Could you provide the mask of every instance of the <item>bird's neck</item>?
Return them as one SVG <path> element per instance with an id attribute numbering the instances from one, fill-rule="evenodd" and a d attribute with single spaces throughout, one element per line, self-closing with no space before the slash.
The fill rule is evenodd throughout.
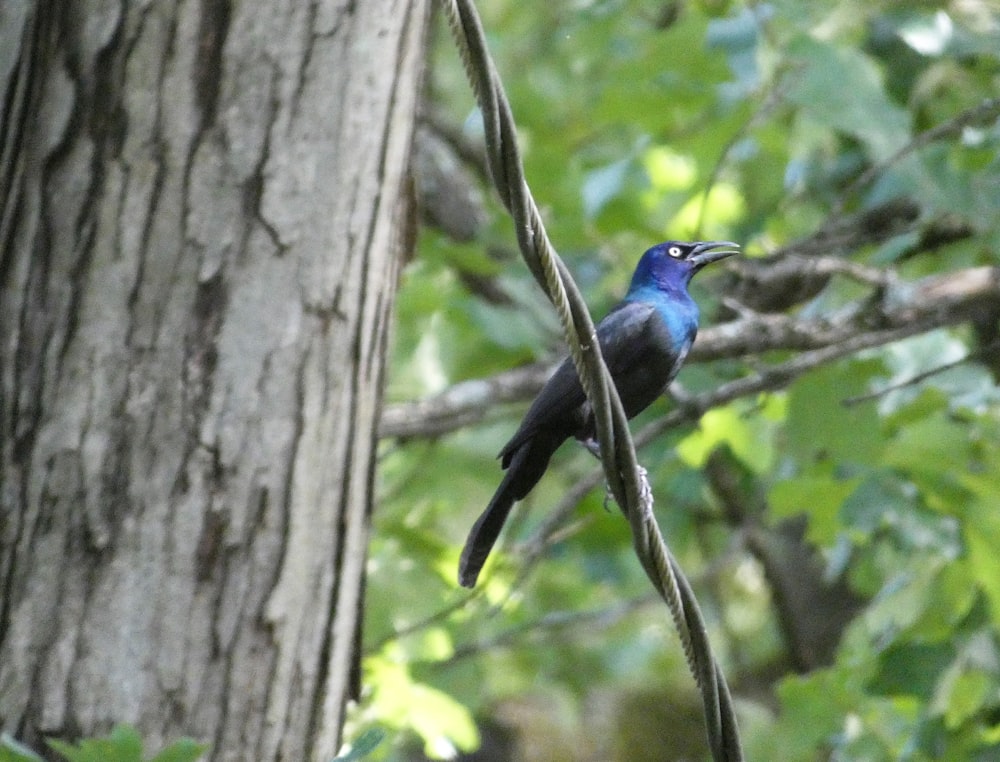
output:
<path id="1" fill-rule="evenodd" d="M 698 326 L 699 312 L 697 305 L 688 292 L 685 284 L 656 284 L 649 283 L 641 285 L 633 285 L 625 297 L 626 302 L 648 303 L 654 306 L 675 340 L 680 341 L 689 341 L 693 338 Z"/>
<path id="2" fill-rule="evenodd" d="M 653 282 L 637 283 L 633 282 L 624 300 L 632 302 L 647 302 L 656 304 L 663 303 L 675 305 L 681 308 L 687 305 L 696 305 L 688 292 L 687 282 L 662 281 L 651 281 Z"/>

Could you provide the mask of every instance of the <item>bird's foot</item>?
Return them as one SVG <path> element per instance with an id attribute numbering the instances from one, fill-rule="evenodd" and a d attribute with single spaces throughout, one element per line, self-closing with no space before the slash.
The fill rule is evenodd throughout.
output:
<path id="1" fill-rule="evenodd" d="M 638 465 L 640 507 L 643 512 L 643 515 L 647 517 L 652 514 L 653 498 L 653 494 L 646 469 Z"/>
<path id="2" fill-rule="evenodd" d="M 610 505 L 614 500 L 614 497 L 610 487 L 606 482 L 605 485 L 605 493 L 604 498 L 602 502 L 602 506 L 607 513 L 612 513 Z"/>
<path id="3" fill-rule="evenodd" d="M 580 441 L 584 448 L 600 461 L 601 459 L 601 452 L 600 443 L 593 437 L 589 437 Z"/>
<path id="4" fill-rule="evenodd" d="M 653 495 L 648 476 L 647 470 L 642 466 L 638 464 L 637 469 L 639 484 L 639 492 L 640 506 L 644 513 L 652 512 Z M 603 506 L 606 511 L 610 512 L 609 504 L 615 499 L 609 484 L 605 483 L 605 494 L 603 502 Z"/>

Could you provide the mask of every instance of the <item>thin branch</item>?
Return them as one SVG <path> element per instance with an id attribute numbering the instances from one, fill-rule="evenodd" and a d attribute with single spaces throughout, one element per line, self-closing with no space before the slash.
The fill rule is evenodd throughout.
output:
<path id="1" fill-rule="evenodd" d="M 538 633 L 571 629 L 590 634 L 597 629 L 605 629 L 614 625 L 634 611 L 657 601 L 656 595 L 648 594 L 608 607 L 589 611 L 571 612 L 560 611 L 548 613 L 539 619 L 509 629 L 491 638 L 480 640 L 457 647 L 449 658 L 435 663 L 435 665 L 448 664 L 483 652 L 505 647 L 523 642 L 526 636 Z"/>
<path id="2" fill-rule="evenodd" d="M 854 180 L 841 197 L 833 212 L 834 217 L 842 211 L 847 199 L 866 187 L 890 167 L 915 152 L 934 142 L 959 135 L 966 127 L 978 124 L 984 124 L 1000 116 L 1000 97 L 985 100 L 961 112 L 952 118 L 920 133 L 885 160 L 871 166 Z"/>
<path id="3" fill-rule="evenodd" d="M 746 314 L 741 319 L 701 330 L 687 363 L 760 355 L 774 351 L 832 349 L 834 358 L 862 349 L 878 346 L 927 331 L 963 323 L 983 312 L 1000 308 L 1000 268 L 976 267 L 911 282 L 895 282 L 886 290 L 880 303 L 869 303 L 866 309 L 859 305 L 835 318 L 808 318 L 779 315 Z M 553 368 L 535 365 L 498 374 L 489 378 L 456 384 L 441 394 L 422 401 L 387 406 L 379 433 L 384 437 L 438 436 L 481 419 L 499 403 L 527 400 L 537 393 Z M 857 265 L 850 274 L 860 280 L 884 280 L 875 272 Z M 819 268 L 840 268 L 843 263 L 835 258 L 821 258 Z M 751 376 L 734 383 L 756 383 Z"/>
<path id="4" fill-rule="evenodd" d="M 727 270 L 731 276 L 724 289 L 725 293 L 751 309 L 767 313 L 784 312 L 797 305 L 806 302 L 822 291 L 834 273 L 851 274 L 850 266 L 861 267 L 855 263 L 846 264 L 842 270 L 833 269 L 836 261 L 848 262 L 847 255 L 862 248 L 878 244 L 916 230 L 920 224 L 920 209 L 911 199 L 895 198 L 889 201 L 851 215 L 829 219 L 809 235 L 789 243 L 765 257 L 743 259 L 729 263 Z M 828 264 L 822 269 L 812 261 L 824 258 Z M 924 245 L 922 236 L 915 246 Z M 877 275 L 872 275 L 869 280 L 878 280 Z"/>
<path id="5" fill-rule="evenodd" d="M 894 392 L 919 384 L 928 379 L 963 365 L 980 359 L 1000 350 L 1000 341 L 994 341 L 974 351 L 970 352 L 963 357 L 916 374 L 904 380 L 866 393 L 846 398 L 841 402 L 844 406 L 848 407 L 880 398 Z"/>
<path id="6" fill-rule="evenodd" d="M 415 402 L 389 404 L 384 408 L 378 432 L 382 438 L 435 437 L 481 420 L 499 404 L 526 400 L 537 393 L 556 366 L 536 363 L 481 379 L 476 379 L 457 383 L 438 394 Z"/>
<path id="7" fill-rule="evenodd" d="M 437 624 L 445 621 L 455 612 L 468 605 L 469 601 L 479 595 L 478 591 L 462 595 L 454 600 L 449 604 L 423 618 L 389 633 L 377 641 L 366 644 L 364 649 L 365 655 L 377 654 L 388 644 L 415 633 L 420 632 Z"/>

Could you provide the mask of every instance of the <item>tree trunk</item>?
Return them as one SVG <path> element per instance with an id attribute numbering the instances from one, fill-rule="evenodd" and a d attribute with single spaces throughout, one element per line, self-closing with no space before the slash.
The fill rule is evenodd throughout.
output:
<path id="1" fill-rule="evenodd" d="M 409 210 L 405 185 L 426 18 L 426 0 L 71 2 L 0 2 L 0 510 L 0 727 L 24 740 L 105 732 L 114 722 L 133 722 L 153 745 L 185 733 L 212 744 L 211 760 L 329 760 L 336 752 L 351 679 L 372 493 L 373 456 L 388 323 Z"/>

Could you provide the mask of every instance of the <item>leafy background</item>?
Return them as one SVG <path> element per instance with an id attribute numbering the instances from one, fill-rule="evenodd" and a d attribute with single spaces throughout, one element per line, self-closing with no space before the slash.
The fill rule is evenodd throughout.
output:
<path id="1" fill-rule="evenodd" d="M 958 289 L 971 268 L 1000 264 L 1000 83 L 1000 8 L 989 0 L 901 3 L 888 0 L 748 3 L 626 0 L 489 0 L 478 5 L 517 119 L 527 174 L 553 239 L 599 318 L 618 299 L 642 250 L 666 238 L 722 238 L 742 242 L 747 262 L 707 271 L 694 282 L 705 326 L 763 312 L 823 322 L 921 298 L 921 278 L 943 276 Z M 736 700 L 749 759 L 1000 759 L 1000 438 L 998 306 L 994 300 L 907 339 L 850 352 L 664 430 L 641 449 L 666 539 L 694 585 Z M 457 588 L 456 565 L 465 534 L 500 480 L 497 454 L 531 397 L 531 382 L 508 393 L 462 382 L 511 378 L 510 369 L 552 363 L 563 351 L 557 322 L 517 255 L 512 231 L 482 172 L 479 120 L 446 26 L 436 18 L 415 175 L 424 213 L 417 254 L 402 273 L 387 411 L 411 428 L 384 431 L 367 597 L 365 693 L 349 732 L 388 727 L 394 740 L 374 752 L 382 758 L 445 757 L 482 747 L 480 759 L 619 760 L 707 759 L 699 700 L 663 606 L 656 601 L 632 553 L 627 524 L 597 486 L 571 503 L 555 529 L 546 520 L 598 467 L 581 448 L 566 446 L 512 521 L 475 594 Z M 685 367 L 676 394 L 697 396 L 803 354 L 803 345 L 756 349 L 752 335 L 745 351 Z M 476 390 L 472 417 L 433 425 L 414 401 Z M 840 268 L 830 276 L 763 283 L 767 265 L 812 258 Z M 674 405 L 664 398 L 633 423 L 633 432 L 662 419 Z"/>

